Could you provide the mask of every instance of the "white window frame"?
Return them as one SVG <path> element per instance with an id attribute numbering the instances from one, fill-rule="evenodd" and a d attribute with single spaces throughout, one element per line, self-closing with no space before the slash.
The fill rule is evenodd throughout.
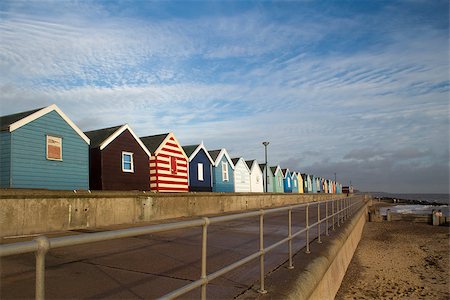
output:
<path id="1" fill-rule="evenodd" d="M 289 177 L 287 180 L 288 188 L 292 187 L 291 186 L 291 183 Z"/>
<path id="2" fill-rule="evenodd" d="M 203 163 L 198 163 L 197 166 L 197 176 L 199 181 L 204 181 L 204 172 Z"/>
<path id="3" fill-rule="evenodd" d="M 222 180 L 225 181 L 229 181 L 228 166 L 229 165 L 225 162 L 222 162 Z"/>
<path id="4" fill-rule="evenodd" d="M 122 171 L 128 173 L 134 173 L 134 154 L 130 152 L 122 151 Z M 131 158 L 131 169 L 129 170 L 124 168 L 124 162 L 125 164 L 124 157 L 125 155 L 129 155 Z"/>
<path id="5" fill-rule="evenodd" d="M 63 155 L 63 144 L 62 146 L 63 141 L 62 137 L 57 136 L 53 135 L 46 135 L 46 159 L 49 160 L 58 161 L 62 161 Z M 49 158 L 48 153 L 48 140 L 49 138 L 58 139 L 60 140 L 60 146 L 61 144 L 60 151 L 60 159 L 54 158 Z"/>
<path id="6" fill-rule="evenodd" d="M 293 183 L 294 181 L 294 187 L 297 187 L 297 183 L 294 179 Z"/>

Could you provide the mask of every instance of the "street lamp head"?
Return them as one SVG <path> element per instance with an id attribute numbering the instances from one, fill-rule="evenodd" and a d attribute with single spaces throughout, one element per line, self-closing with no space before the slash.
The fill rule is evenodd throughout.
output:
<path id="1" fill-rule="evenodd" d="M 269 145 L 270 142 L 266 141 L 266 142 L 261 143 L 265 146 Z"/>

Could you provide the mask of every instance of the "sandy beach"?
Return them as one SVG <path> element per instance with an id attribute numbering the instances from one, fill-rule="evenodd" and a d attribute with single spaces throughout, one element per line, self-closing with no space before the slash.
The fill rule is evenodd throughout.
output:
<path id="1" fill-rule="evenodd" d="M 367 223 L 364 230 L 362 239 L 349 266 L 336 299 L 450 299 L 449 270 L 449 227 L 435 226 L 421 223 L 399 222 L 385 222 L 379 223 Z"/>

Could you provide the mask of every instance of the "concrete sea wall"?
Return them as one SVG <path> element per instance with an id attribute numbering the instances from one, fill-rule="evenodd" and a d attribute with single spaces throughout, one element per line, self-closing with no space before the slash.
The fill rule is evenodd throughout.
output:
<path id="1" fill-rule="evenodd" d="M 347 226 L 332 239 L 330 241 L 322 255 L 311 260 L 304 269 L 297 275 L 295 287 L 289 292 L 288 299 L 334 299 L 358 244 L 361 238 L 363 229 L 367 219 L 367 205 L 364 205 L 352 218 Z"/>
<path id="2" fill-rule="evenodd" d="M 272 207 L 316 201 L 344 198 L 346 194 L 292 194 L 270 193 L 192 193 L 164 194 L 149 192 L 109 192 L 26 190 L 5 189 L 0 191 L 0 237 L 21 235 L 66 230 L 82 229 L 124 224 L 129 224 L 174 218 L 216 214 Z"/>

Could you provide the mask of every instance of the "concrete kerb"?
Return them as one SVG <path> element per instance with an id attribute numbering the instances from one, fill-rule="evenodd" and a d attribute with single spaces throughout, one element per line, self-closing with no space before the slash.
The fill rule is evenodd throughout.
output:
<path id="1" fill-rule="evenodd" d="M 325 275 L 335 261 L 338 255 L 346 255 L 341 252 L 346 243 L 351 242 L 350 238 L 353 233 L 355 228 L 363 217 L 365 224 L 367 217 L 367 205 L 365 205 L 350 219 L 348 224 L 331 239 L 327 243 L 319 257 L 312 259 L 301 273 L 297 275 L 295 288 L 287 294 L 289 299 L 323 299 L 323 291 L 318 291 L 319 287 L 324 280 Z M 333 294 L 337 292 L 348 265 L 349 261 L 345 267 L 343 274 L 334 274 L 334 278 L 336 282 L 337 288 Z M 357 245 L 353 245 L 350 257 L 352 257 Z M 359 235 L 358 241 L 359 242 L 360 237 Z"/>

